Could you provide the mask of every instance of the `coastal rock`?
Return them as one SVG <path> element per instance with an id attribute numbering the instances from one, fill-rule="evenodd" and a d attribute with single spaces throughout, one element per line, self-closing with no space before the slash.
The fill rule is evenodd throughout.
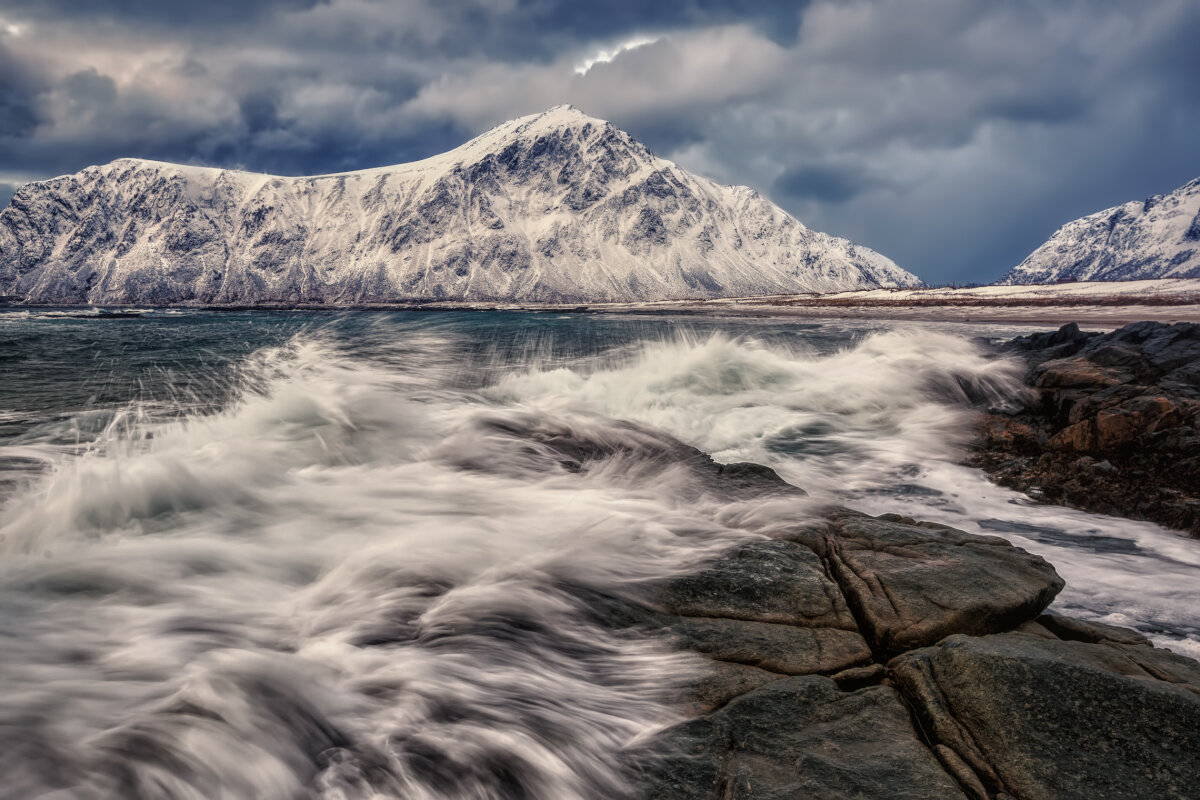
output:
<path id="1" fill-rule="evenodd" d="M 752 691 L 770 682 L 783 679 L 787 676 L 748 665 L 721 661 L 713 661 L 706 665 L 705 670 L 690 691 L 689 696 L 694 716 L 700 716 L 720 708 L 734 698 Z"/>
<path id="2" fill-rule="evenodd" d="M 980 441 L 969 462 L 985 470 L 1000 484 L 1032 493 L 1049 502 L 1059 502 L 1093 511 L 1149 520 L 1200 535 L 1200 325 L 1142 322 L 1106 334 L 1086 333 L 1071 324 L 1052 334 L 1037 334 L 1010 341 L 1001 350 L 1024 357 L 1028 365 L 1025 380 L 1031 390 L 1018 410 L 992 410 L 982 419 Z"/>
<path id="3" fill-rule="evenodd" d="M 1149 639 L 1131 630 L 1101 623 L 1085 621 L 1048 613 L 1039 617 L 1036 622 L 1057 638 L 1067 641 L 1079 641 L 1091 643 L 1109 643 L 1152 646 Z"/>
<path id="4" fill-rule="evenodd" d="M 701 653 L 719 661 L 752 666 L 784 675 L 801 675 L 839 672 L 847 668 L 870 661 L 873 655 L 864 638 L 857 632 L 826 628 L 810 628 L 788 625 L 740 620 L 683 617 L 668 623 L 669 634 L 679 647 Z"/>
<path id="5" fill-rule="evenodd" d="M 831 800 L 886 798 L 893 800 L 963 800 L 966 796 L 919 739 L 906 708 L 894 690 L 880 685 L 845 693 L 829 678 L 810 676 L 777 680 L 733 700 L 720 711 L 681 726 L 642 759 L 640 797 L 652 800 L 789 800 L 796 798 Z"/>
<path id="6" fill-rule="evenodd" d="M 953 633 L 985 634 L 1009 629 L 1040 614 L 1062 588 L 1064 583 L 1046 560 L 1015 547 L 1002 538 L 972 535 L 947 527 L 930 524 L 912 524 L 846 511 L 832 513 L 823 549 L 835 577 L 875 651 L 888 655 L 931 644 Z"/>
<path id="7" fill-rule="evenodd" d="M 875 655 L 931 643 L 952 632 L 993 632 L 1032 622 L 1062 585 L 1051 566 L 998 538 L 979 536 L 892 516 L 874 518 L 844 509 L 833 509 L 821 524 L 797 527 L 794 539 L 746 542 L 697 571 L 652 588 L 654 624 L 640 620 L 643 632 L 669 637 L 675 646 L 713 658 L 710 669 L 688 697 L 697 718 L 664 731 L 638 759 L 640 798 L 718 798 L 963 797 L 975 773 L 950 752 L 937 757 L 914 728 L 901 696 L 887 685 L 887 672 Z"/>
<path id="8" fill-rule="evenodd" d="M 936 646 L 903 654 L 889 664 L 896 685 L 912 704 L 922 729 L 953 756 L 943 759 L 968 765 L 991 797 L 1004 793 L 1019 800 L 1095 800 L 1099 798 L 1175 799 L 1194 798 L 1200 774 L 1200 664 L 1172 653 L 1138 644 L 1056 640 L 1015 632 L 983 637 L 953 636 Z"/>
<path id="9" fill-rule="evenodd" d="M 748 542 L 702 570 L 669 582 L 656 591 L 657 602 L 668 612 L 684 616 L 715 617 L 810 627 L 827 627 L 855 631 L 856 624 L 837 585 L 826 575 L 823 560 L 806 547 L 791 542 L 777 541 Z"/>
<path id="10" fill-rule="evenodd" d="M 971 535 L 948 527 L 889 514 L 873 517 L 839 507 L 816 512 L 807 504 L 795 505 L 802 518 L 780 538 L 749 538 L 683 575 L 630 587 L 618 597 L 571 585 L 562 587 L 600 624 L 695 654 L 694 668 L 675 678 L 679 707 L 689 718 L 637 743 L 626 753 L 635 796 L 644 800 L 837 800 L 894 799 L 1051 800 L 1190 797 L 1200 782 L 1200 663 L 1151 646 L 1139 633 L 1044 611 L 1064 583 L 1047 562 L 996 537 Z M 741 500 L 778 499 L 775 474 L 744 466 L 725 474 L 705 456 L 664 434 L 636 427 L 599 437 L 584 420 L 529 427 L 516 415 L 501 424 L 492 416 L 480 430 L 501 440 L 496 463 L 510 463 L 515 442 L 539 469 L 602 469 L 634 448 L 660 469 L 681 468 L 709 491 Z M 1068 332 L 1049 347 L 1079 347 L 1078 337 Z"/>
<path id="11" fill-rule="evenodd" d="M 1136 632 L 1041 611 L 1063 584 L 1049 564 L 995 537 L 982 537 L 893 515 L 875 517 L 833 508 L 822 523 L 798 526 L 793 541 L 760 541 L 739 546 L 696 572 L 656 587 L 656 608 L 630 615 L 645 635 L 666 636 L 677 647 L 705 655 L 710 666 L 684 699 L 694 718 L 667 729 L 631 755 L 639 797 L 648 800 L 725 800 L 729 798 L 972 798 L 976 800 L 1075 800 L 1079 798 L 1184 798 L 1200 778 L 1200 663 L 1154 647 Z M 842 615 L 814 602 L 831 586 L 841 593 L 859 631 L 811 625 L 816 619 L 841 625 Z M 730 616 L 665 616 L 663 609 Z"/>

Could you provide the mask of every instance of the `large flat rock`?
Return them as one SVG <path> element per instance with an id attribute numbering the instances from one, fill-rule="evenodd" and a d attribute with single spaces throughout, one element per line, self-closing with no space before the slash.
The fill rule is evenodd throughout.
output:
<path id="1" fill-rule="evenodd" d="M 679 617 L 669 623 L 668 629 L 675 643 L 683 649 L 689 649 L 719 660 L 756 667 L 773 672 L 790 675 L 800 675 L 835 672 L 871 661 L 872 653 L 866 641 L 857 632 L 828 628 L 809 628 L 790 625 L 718 618 L 701 618 Z"/>
<path id="2" fill-rule="evenodd" d="M 1123 644 L 1112 641 L 1066 641 L 1020 632 L 975 638 L 955 635 L 935 646 L 897 656 L 889 665 L 897 686 L 913 705 L 924 730 L 935 738 L 949 770 L 968 765 L 991 795 L 1002 792 L 1018 800 L 1180 800 L 1200 796 L 1200 663 L 1144 644 Z"/>
<path id="3" fill-rule="evenodd" d="M 843 693 L 830 678 L 810 676 L 776 680 L 737 698 L 710 716 L 678 726 L 659 739 L 659 750 L 642 757 L 639 796 L 651 800 L 859 800 L 879 798 L 894 800 L 963 800 L 967 797 L 918 738 L 906 709 L 893 689 L 880 686 Z"/>
<path id="4" fill-rule="evenodd" d="M 772 540 L 751 542 L 738 547 L 701 570 L 665 583 L 656 592 L 656 601 L 665 611 L 682 616 L 716 617 L 811 627 L 825 627 L 854 630 L 856 623 L 837 584 L 826 573 L 825 563 L 809 548 L 789 541 Z"/>
<path id="5" fill-rule="evenodd" d="M 853 511 L 841 510 L 831 513 L 823 541 L 813 543 L 821 549 L 866 638 L 877 652 L 887 656 L 934 643 L 949 635 L 959 633 L 980 635 L 1009 630 L 1041 613 L 1063 587 L 1063 581 L 1048 562 L 997 537 L 976 536 L 947 527 L 885 517 L 875 518 Z"/>

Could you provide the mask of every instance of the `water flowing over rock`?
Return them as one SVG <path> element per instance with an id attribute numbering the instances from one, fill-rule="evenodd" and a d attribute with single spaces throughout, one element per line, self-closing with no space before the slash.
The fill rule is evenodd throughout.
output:
<path id="1" fill-rule="evenodd" d="M 1143 201 L 1132 201 L 1064 224 L 1052 237 L 1000 280 L 997 284 L 1027 284 L 1069 281 L 1123 281 L 1144 279 L 1200 277 L 1200 177 L 1170 193 L 1152 196 Z"/>
<path id="2" fill-rule="evenodd" d="M 427 300 L 622 301 L 761 295 L 919 284 L 919 280 L 868 248 L 809 229 L 751 189 L 717 185 L 656 156 L 625 132 L 567 106 L 502 124 L 450 152 L 414 163 L 341 174 L 294 178 L 127 159 L 23 187 L 0 215 L 0 294 L 42 304 L 351 305 Z"/>
<path id="3" fill-rule="evenodd" d="M 853 343 L 854 351 L 790 359 L 754 347 L 682 343 L 631 355 L 622 340 L 597 334 L 608 315 L 563 320 L 558 314 L 332 314 L 323 333 L 309 330 L 313 315 L 151 310 L 138 321 L 84 320 L 77 310 L 6 310 L 6 334 L 26 352 L 68 356 L 38 370 L 33 359 L 14 359 L 2 392 L 24 385 L 34 420 L 3 442 L 0 593 L 5 611 L 0 670 L 0 795 L 18 797 L 438 798 L 445 800 L 968 798 L 1189 798 L 1200 781 L 1196 663 L 1155 645 L 1195 649 L 1194 543 L 1161 531 L 1138 531 L 1143 550 L 1091 548 L 1122 521 L 1088 519 L 1077 549 L 1045 548 L 1071 586 L 1042 557 L 999 539 L 917 520 L 942 508 L 884 482 L 915 480 L 907 466 L 939 471 L 956 455 L 940 441 L 969 431 L 968 402 L 1000 402 L 1016 384 L 1011 365 L 960 352 L 938 371 L 927 366 L 946 347 L 917 349 L 911 336 Z M 817 452 L 850 438 L 855 461 L 820 460 L 803 469 L 765 449 L 721 447 L 678 420 L 720 430 L 728 409 L 755 432 L 766 415 L 788 424 L 784 443 Z M 1150 375 L 1127 351 L 1155 342 L 1143 359 L 1177 378 L 1189 346 L 1177 329 L 1138 328 L 1106 343 L 1104 363 L 1061 372 L 1064 386 L 1092 372 Z M 869 492 L 831 494 L 819 480 L 848 482 L 875 456 L 857 445 L 889 434 L 881 425 L 904 428 L 905 468 L 870 473 Z M 1032 527 L 1056 509 L 1007 502 L 1022 516 L 986 519 L 989 487 L 975 474 L 958 519 L 973 532 Z M 183 396 L 183 404 L 139 406 L 113 415 L 80 416 L 127 379 L 136 397 Z M 1070 329 L 1033 338 L 1061 360 L 1098 339 Z M 542 371 L 523 372 L 552 325 L 571 331 Z M 1122 584 L 1104 603 L 1078 602 L 1092 576 Z M 44 458 L 36 483 L 8 468 L 31 454 Z M 872 412 L 839 435 L 833 426 L 860 408 Z M 673 401 L 678 417 L 637 412 Z M 1161 559 L 1147 557 L 1155 535 L 1166 540 Z M 682 376 L 705 392 L 675 395 Z M 875 517 L 829 504 L 864 502 Z M 582 342 L 604 352 L 580 360 Z M 916 417 L 907 406 L 937 397 Z M 1135 624 L 1137 633 L 1090 620 Z"/>
<path id="4" fill-rule="evenodd" d="M 669 728 L 630 753 L 640 797 L 650 800 L 713 800 L 777 798 L 946 798 L 982 800 L 1038 800 L 1103 797 L 1184 798 L 1200 778 L 1200 663 L 1155 647 L 1133 631 L 1042 613 L 1064 584 L 1047 562 L 996 537 L 978 536 L 893 515 L 874 517 L 835 507 L 784 537 L 739 545 L 697 571 L 650 587 L 640 601 L 589 598 L 597 617 L 705 656 L 713 665 L 690 691 L 693 718 Z M 777 493 L 772 480 L 736 490 L 745 499 Z"/>

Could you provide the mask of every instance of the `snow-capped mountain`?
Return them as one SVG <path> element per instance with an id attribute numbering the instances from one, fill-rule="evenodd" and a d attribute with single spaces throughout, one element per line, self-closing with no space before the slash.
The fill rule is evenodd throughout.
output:
<path id="1" fill-rule="evenodd" d="M 1068 223 L 997 283 L 1002 284 L 1029 284 L 1054 282 L 1059 280 L 1104 281 L 1200 277 L 1200 177 L 1169 194 L 1152 196 L 1143 201 L 1130 202 Z"/>
<path id="2" fill-rule="evenodd" d="M 127 159 L 23 187 L 0 215 L 0 293 L 36 303 L 146 304 L 379 303 L 417 299 L 503 300 L 589 302 L 756 295 L 917 284 L 919 279 L 873 251 L 809 229 L 751 189 L 718 185 L 657 157 L 626 133 L 567 105 L 500 125 L 448 153 L 410 164 L 339 174 L 294 178 Z"/>

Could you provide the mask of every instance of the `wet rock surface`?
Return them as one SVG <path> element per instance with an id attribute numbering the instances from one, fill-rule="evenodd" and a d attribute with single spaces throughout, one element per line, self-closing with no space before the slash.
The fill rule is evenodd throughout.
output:
<path id="1" fill-rule="evenodd" d="M 966 797 L 953 779 L 942 769 L 933 754 L 916 738 L 905 704 L 891 687 L 875 686 L 845 693 L 829 678 L 808 675 L 775 681 L 733 700 L 717 712 L 679 727 L 668 740 L 661 742 L 653 777 L 644 788 L 643 797 L 697 800 L 779 800 L 808 797 L 825 799 L 880 798 L 935 800 Z"/>
<path id="2" fill-rule="evenodd" d="M 1195 798 L 1200 765 L 1200 663 L 1160 649 L 1111 641 L 1064 641 L 1016 632 L 984 637 L 953 636 L 934 647 L 903 654 L 889 665 L 896 685 L 912 704 L 923 729 L 950 751 L 943 760 L 968 765 L 990 797 L 1002 792 L 1017 798 Z"/>
<path id="3" fill-rule="evenodd" d="M 850 510 L 832 512 L 821 550 L 873 648 L 883 656 L 934 643 L 952 633 L 986 634 L 1009 629 L 1044 610 L 1064 584 L 1049 563 L 1014 546 L 999 537 L 976 536 L 935 524 L 902 522 L 897 518 L 873 518 Z"/>
<path id="4" fill-rule="evenodd" d="M 1073 323 L 1053 332 L 1017 338 L 1002 346 L 1002 351 L 1025 359 L 1029 394 L 1017 408 L 991 411 L 982 419 L 980 442 L 969 460 L 1002 485 L 1032 494 L 1044 500 L 1098 512 L 1148 520 L 1200 536 L 1200 324 L 1141 322 L 1107 334 L 1081 332 Z"/>
<path id="5" fill-rule="evenodd" d="M 877 518 L 835 507 L 786 538 L 748 542 L 685 577 L 653 587 L 643 603 L 609 605 L 609 617 L 709 659 L 710 667 L 680 702 L 692 715 L 631 754 L 638 797 L 656 800 L 887 798 L 976 798 L 990 800 L 1043 800 L 1049 798 L 1184 798 L 1200 781 L 1200 663 L 1154 647 L 1133 631 L 1043 612 L 1064 584 L 1049 563 L 1004 541 L 887 514 Z"/>
<path id="6" fill-rule="evenodd" d="M 1200 663 L 1155 647 L 1136 632 L 1045 611 L 1065 584 L 1047 561 L 994 536 L 981 536 L 892 514 L 873 517 L 846 508 L 817 508 L 770 470 L 752 465 L 725 466 L 664 434 L 630 424 L 601 437 L 585 416 L 550 426 L 511 416 L 502 424 L 483 417 L 475 437 L 491 455 L 474 468 L 530 471 L 611 469 L 629 452 L 654 470 L 679 470 L 701 503 L 706 493 L 741 503 L 795 503 L 796 525 L 772 528 L 773 537 L 754 535 L 675 578 L 634 585 L 620 595 L 563 585 L 596 622 L 695 654 L 696 673 L 663 679 L 683 683 L 677 701 L 686 719 L 633 746 L 627 754 L 634 796 L 648 800 L 893 800 L 943 798 L 982 800 L 1168 799 L 1194 797 L 1200 782 Z M 1045 337 L 1043 349 L 1076 347 L 1081 335 L 1069 330 Z M 1067 376 L 1135 367 L 1073 365 Z"/>
<path id="7" fill-rule="evenodd" d="M 826 574 L 824 561 L 808 547 L 788 541 L 761 541 L 740 546 L 720 560 L 701 571 L 670 582 L 657 589 L 657 601 L 665 609 L 678 615 L 698 617 L 716 617 L 809 627 L 823 627 L 855 630 L 856 624 L 837 584 Z"/>

